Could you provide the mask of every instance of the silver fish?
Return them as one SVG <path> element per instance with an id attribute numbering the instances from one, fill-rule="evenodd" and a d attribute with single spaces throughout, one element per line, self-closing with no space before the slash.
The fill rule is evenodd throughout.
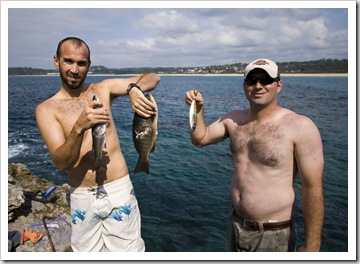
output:
<path id="1" fill-rule="evenodd" d="M 106 125 L 105 123 L 99 123 L 101 124 L 97 124 L 92 127 L 92 131 L 93 149 L 95 153 L 95 160 L 94 165 L 95 169 L 99 169 L 97 168 L 102 167 L 106 168 L 106 163 L 102 157 L 103 148 L 105 147 Z M 92 99 L 95 100 L 99 101 L 99 100 L 95 94 Z"/>
<path id="2" fill-rule="evenodd" d="M 132 132 L 133 140 L 135 148 L 139 155 L 138 161 L 134 170 L 134 174 L 143 171 L 149 175 L 149 162 L 148 157 L 150 153 L 154 152 L 155 149 L 156 139 L 158 133 L 157 128 L 158 130 L 158 114 L 153 115 L 149 118 L 145 118 L 135 113 L 133 119 Z M 150 101 L 156 105 L 155 100 L 151 94 L 147 94 L 146 96 Z"/>
<path id="3" fill-rule="evenodd" d="M 189 113 L 189 117 L 190 129 L 194 131 L 196 129 L 197 123 L 197 107 L 196 100 L 193 100 L 190 106 Z M 199 93 L 198 92 L 197 90 L 194 90 L 194 94 L 195 96 Z"/>

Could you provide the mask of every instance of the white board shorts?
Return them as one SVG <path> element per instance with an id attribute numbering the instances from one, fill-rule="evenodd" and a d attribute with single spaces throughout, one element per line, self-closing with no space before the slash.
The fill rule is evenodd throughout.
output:
<path id="1" fill-rule="evenodd" d="M 72 222 L 72 226 L 71 245 L 74 252 L 87 252 L 114 251 L 141 252 L 145 251 L 145 245 L 141 235 L 141 219 L 137 201 L 129 175 L 109 183 L 92 188 L 82 187 L 74 188 L 70 187 L 70 199 Z"/>

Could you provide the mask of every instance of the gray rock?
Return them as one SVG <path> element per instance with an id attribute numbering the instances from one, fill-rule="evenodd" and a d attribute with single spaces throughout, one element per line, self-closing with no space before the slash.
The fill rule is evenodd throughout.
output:
<path id="1" fill-rule="evenodd" d="M 25 201 L 25 194 L 24 196 L 23 188 L 20 186 L 9 182 L 8 185 L 8 220 L 10 220 L 13 218 L 14 210 L 20 208 Z"/>
<path id="2" fill-rule="evenodd" d="M 55 191 L 47 198 L 50 199 L 58 197 L 53 203 L 43 203 L 29 199 L 24 193 L 29 192 L 45 191 L 51 185 L 55 183 L 38 177 L 29 170 L 26 165 L 19 163 L 12 163 L 8 165 L 9 182 L 8 184 L 9 194 L 8 225 L 8 231 L 22 231 L 33 230 L 40 232 L 44 235 L 41 240 L 34 244 L 30 240 L 15 248 L 17 252 L 40 252 L 53 251 L 50 244 L 49 236 L 43 224 L 43 217 L 46 217 L 45 221 L 47 223 L 55 220 L 56 227 L 48 226 L 49 233 L 55 247 L 55 251 L 71 251 L 70 241 L 71 233 L 71 222 L 70 207 L 67 199 L 70 188 L 68 184 L 56 187 Z"/>

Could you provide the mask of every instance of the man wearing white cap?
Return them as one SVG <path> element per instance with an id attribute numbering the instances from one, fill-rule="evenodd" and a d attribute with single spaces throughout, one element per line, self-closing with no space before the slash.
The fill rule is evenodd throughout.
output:
<path id="1" fill-rule="evenodd" d="M 250 105 L 249 109 L 229 112 L 207 127 L 204 121 L 204 101 L 200 92 L 195 95 L 193 90 L 186 92 L 185 99 L 189 106 L 194 99 L 197 103 L 197 124 L 196 129 L 190 132 L 192 143 L 197 146 L 204 146 L 217 143 L 229 137 L 231 150 L 234 162 L 234 172 L 231 185 L 231 196 L 233 208 L 228 220 L 229 234 L 229 251 L 320 251 L 321 237 L 324 214 L 323 187 L 322 182 L 324 161 L 321 137 L 317 127 L 310 119 L 278 105 L 277 100 L 277 95 L 282 89 L 283 85 L 276 63 L 268 59 L 257 59 L 246 66 L 245 70 L 243 88 Z M 302 207 L 304 219 L 304 244 L 297 248 L 294 215 L 294 203 L 295 199 L 294 180 L 299 173 L 302 185 Z"/>

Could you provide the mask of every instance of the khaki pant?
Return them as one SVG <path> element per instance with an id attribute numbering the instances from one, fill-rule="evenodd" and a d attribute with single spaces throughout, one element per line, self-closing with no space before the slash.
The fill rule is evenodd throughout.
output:
<path id="1" fill-rule="evenodd" d="M 279 230 L 263 231 L 265 230 L 259 231 L 249 230 L 241 224 L 233 214 L 233 210 L 232 209 L 228 219 L 228 231 L 229 247 L 229 251 L 248 252 L 294 252 L 296 249 L 296 233 L 294 220 L 291 227 Z"/>

